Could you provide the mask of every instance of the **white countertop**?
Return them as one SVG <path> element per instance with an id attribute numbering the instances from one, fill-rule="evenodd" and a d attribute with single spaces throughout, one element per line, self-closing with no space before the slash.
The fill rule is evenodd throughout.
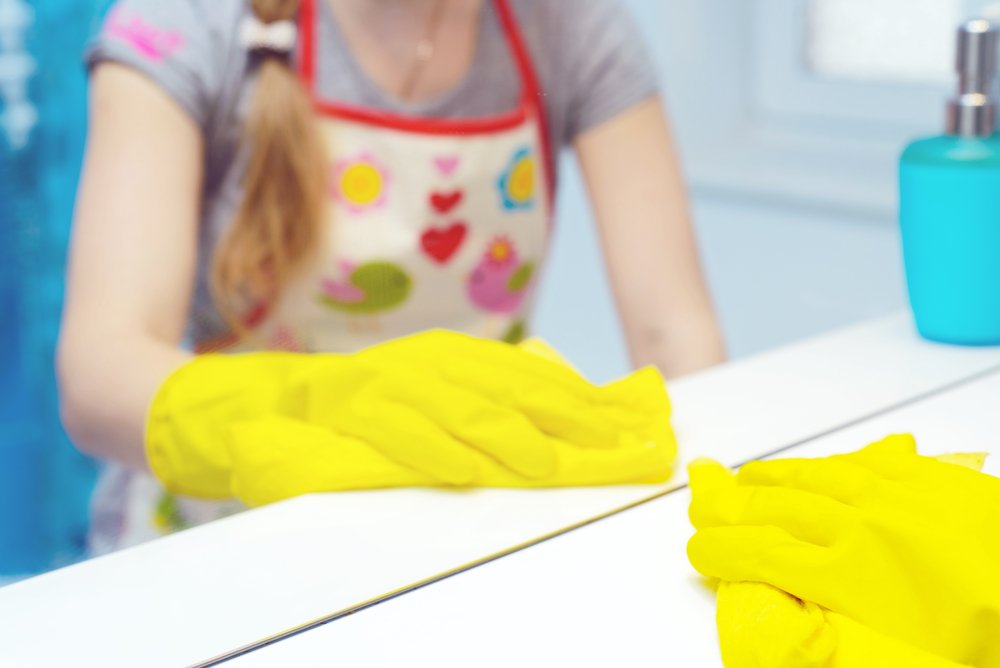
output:
<path id="1" fill-rule="evenodd" d="M 617 488 L 529 491 L 486 490 L 466 493 L 415 490 L 319 495 L 281 503 L 0 589 L 0 665 L 31 667 L 99 663 L 103 666 L 180 666 L 194 664 L 312 620 L 342 611 L 670 488 L 621 487 Z M 713 665 L 704 656 L 716 656 L 711 599 L 698 589 L 682 548 L 689 534 L 684 490 L 362 611 L 233 661 L 230 665 L 358 665 L 499 665 L 511 661 L 642 665 L 677 655 L 700 658 L 677 665 Z M 683 458 L 707 454 L 732 465 L 808 439 L 799 452 L 813 454 L 853 449 L 892 430 L 915 430 L 927 450 L 1000 450 L 1000 416 L 993 416 L 1000 388 L 1000 350 L 936 346 L 917 340 L 906 317 L 899 316 L 859 326 L 679 381 L 670 386 Z"/>
<path id="2" fill-rule="evenodd" d="M 685 557 L 685 545 L 692 532 L 686 514 L 691 495 L 685 489 L 504 558 L 370 608 L 224 664 L 233 668 L 358 666 L 371 667 L 424 666 L 506 668 L 510 666 L 639 667 L 646 666 L 721 667 L 715 624 L 714 597 L 702 585 Z M 924 453 L 991 450 L 1000 455 L 1000 375 L 989 378 L 868 421 L 793 449 L 788 456 L 821 456 L 854 450 L 887 434 L 905 431 L 915 433 Z M 1000 476 L 1000 456 L 988 461 L 988 471 Z"/>

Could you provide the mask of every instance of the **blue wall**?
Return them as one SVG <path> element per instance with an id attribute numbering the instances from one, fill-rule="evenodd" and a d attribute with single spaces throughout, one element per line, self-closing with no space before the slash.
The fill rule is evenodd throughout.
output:
<path id="1" fill-rule="evenodd" d="M 93 26 L 96 0 L 50 0 L 45 3 L 29 3 L 34 19 L 25 36 L 25 48 L 37 65 L 27 90 L 30 103 L 37 109 L 38 122 L 24 147 L 13 147 L 0 132 L 0 160 L 3 189 L 0 193 L 0 315 L 0 370 L 0 550 L 0 578 L 46 570 L 81 557 L 87 528 L 88 501 L 96 467 L 73 450 L 59 424 L 53 359 L 62 299 L 65 254 L 85 132 L 85 73 L 79 57 Z"/>
<path id="2" fill-rule="evenodd" d="M 0 319 L 0 409 L 0 577 L 23 574 L 36 570 L 46 560 L 46 539 L 38 510 L 41 506 L 42 460 L 38 452 L 39 435 L 36 422 L 32 420 L 28 409 L 33 403 L 29 397 L 33 388 L 28 380 L 21 353 L 24 340 L 22 298 L 19 279 L 20 265 L 10 189 L 11 179 L 8 160 L 4 160 L 0 174 Z"/>
<path id="3" fill-rule="evenodd" d="M 796 196 L 749 197 L 744 193 L 702 187 L 689 173 L 695 229 L 700 242 L 704 266 L 731 357 L 743 357 L 859 321 L 907 308 L 898 235 L 893 217 L 850 214 Z M 561 185 L 556 246 L 542 286 L 535 331 L 552 343 L 593 380 L 605 381 L 628 371 L 625 345 L 606 278 L 595 228 L 580 175 L 568 158 Z M 717 85 L 717 73 L 728 64 L 726 50 L 708 47 L 718 35 L 707 31 L 737 19 L 722 7 L 717 18 L 704 0 L 622 0 L 625 7 L 634 14 L 659 70 L 680 148 L 693 146 L 703 153 L 686 155 L 685 167 L 696 157 L 703 162 L 724 162 L 725 158 L 703 150 L 695 139 L 727 91 L 704 88 Z M 806 164 L 800 169 L 804 181 L 822 181 L 821 154 L 812 165 Z M 718 56 L 712 67 L 693 67 L 689 57 L 706 50 Z"/>

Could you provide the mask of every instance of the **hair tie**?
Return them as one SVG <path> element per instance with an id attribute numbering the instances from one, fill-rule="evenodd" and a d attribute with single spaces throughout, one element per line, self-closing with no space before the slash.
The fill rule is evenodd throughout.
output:
<path id="1" fill-rule="evenodd" d="M 271 52 L 286 55 L 292 52 L 296 45 L 298 37 L 298 29 L 296 23 L 291 20 L 286 20 L 264 23 L 253 14 L 244 19 L 240 33 L 242 46 L 252 53 L 259 52 Z"/>

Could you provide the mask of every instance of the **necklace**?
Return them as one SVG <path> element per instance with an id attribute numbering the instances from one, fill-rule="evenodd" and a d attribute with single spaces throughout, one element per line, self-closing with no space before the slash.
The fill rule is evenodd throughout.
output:
<path id="1" fill-rule="evenodd" d="M 400 87 L 399 96 L 404 101 L 409 101 L 428 63 L 433 57 L 436 49 L 435 44 L 435 38 L 443 18 L 446 0 L 435 0 L 426 24 L 423 35 L 416 45 L 413 58 Z"/>

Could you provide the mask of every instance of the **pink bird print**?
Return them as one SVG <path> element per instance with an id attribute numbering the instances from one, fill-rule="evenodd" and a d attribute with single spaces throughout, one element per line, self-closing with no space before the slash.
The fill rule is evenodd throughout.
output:
<path id="1" fill-rule="evenodd" d="M 363 290 L 349 281 L 338 281 L 331 279 L 324 279 L 322 283 L 322 287 L 324 295 L 335 301 L 350 304 L 358 303 L 364 300 L 365 294 Z M 342 275 L 349 279 L 349 278 L 357 268 L 356 263 L 342 259 L 339 264 Z"/>
<path id="2" fill-rule="evenodd" d="M 324 279 L 321 284 L 320 302 L 329 308 L 351 314 L 375 314 L 390 311 L 402 305 L 408 299 L 413 283 L 411 277 L 400 267 L 388 262 L 380 261 L 372 261 L 360 264 L 348 261 L 340 261 L 340 269 L 343 280 Z"/>
<path id="3" fill-rule="evenodd" d="M 534 276 L 534 263 L 521 263 L 513 243 L 505 237 L 498 237 L 492 241 L 480 262 L 473 270 L 469 278 L 467 289 L 468 296 L 474 305 L 487 312 L 497 314 L 510 314 L 516 312 L 523 303 Z"/>

